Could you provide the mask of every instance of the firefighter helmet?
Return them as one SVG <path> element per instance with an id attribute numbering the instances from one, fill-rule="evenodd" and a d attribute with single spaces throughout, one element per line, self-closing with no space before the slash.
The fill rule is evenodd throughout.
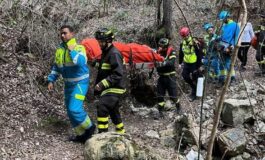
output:
<path id="1" fill-rule="evenodd" d="M 100 40 L 108 42 L 112 42 L 114 38 L 114 36 L 113 32 L 109 29 L 105 28 L 102 28 L 98 30 L 95 32 L 95 38 L 98 40 Z"/>
<path id="2" fill-rule="evenodd" d="M 161 38 L 158 43 L 159 46 L 163 48 L 164 48 L 168 47 L 169 43 L 169 39 L 165 38 Z"/>

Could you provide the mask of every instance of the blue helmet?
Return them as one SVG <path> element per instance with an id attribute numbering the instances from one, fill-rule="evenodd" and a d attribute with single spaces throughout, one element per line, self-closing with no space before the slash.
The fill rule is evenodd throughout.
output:
<path id="1" fill-rule="evenodd" d="M 205 23 L 203 26 L 204 30 L 206 31 L 210 28 L 214 28 L 213 24 L 209 23 Z"/>
<path id="2" fill-rule="evenodd" d="M 219 20 L 223 20 L 228 17 L 230 17 L 230 13 L 227 11 L 224 10 L 220 12 L 218 16 Z"/>

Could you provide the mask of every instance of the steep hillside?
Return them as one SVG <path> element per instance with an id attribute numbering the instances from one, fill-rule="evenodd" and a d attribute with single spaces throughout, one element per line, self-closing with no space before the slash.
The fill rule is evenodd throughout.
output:
<path id="1" fill-rule="evenodd" d="M 73 133 L 64 106 L 62 79 L 57 83 L 55 91 L 47 92 L 46 81 L 50 66 L 53 61 L 53 52 L 60 41 L 57 31 L 60 25 L 66 22 L 75 25 L 78 30 L 76 37 L 80 40 L 86 37 L 93 37 L 95 30 L 100 27 L 109 27 L 116 31 L 116 37 L 118 41 L 128 42 L 151 43 L 149 31 L 155 30 L 156 10 L 154 1 L 121 1 L 111 0 L 108 4 L 108 13 L 103 13 L 103 3 L 88 1 L 48 1 L 43 2 L 22 0 L 24 1 L 0 1 L 0 78 L 0 105 L 0 159 L 52 159 L 56 160 L 63 159 L 71 160 L 84 159 L 83 152 L 85 146 L 67 141 L 68 137 Z M 159 153 L 162 159 L 176 159 L 179 145 L 173 138 L 165 146 L 161 136 L 163 131 L 171 129 L 178 114 L 174 111 L 167 111 L 164 119 L 156 119 L 157 108 L 146 106 L 136 101 L 129 93 L 123 98 L 121 110 L 127 132 L 139 145 Z M 228 90 L 227 98 L 256 100 L 254 107 L 254 123 L 242 126 L 246 132 L 247 140 L 245 153 L 250 155 L 251 159 L 265 159 L 265 142 L 264 138 L 265 122 L 265 110 L 264 106 L 265 96 L 264 77 L 254 77 L 254 73 L 258 67 L 255 60 L 255 50 L 250 48 L 247 71 L 243 72 L 237 71 L 237 83 Z M 195 1 L 178 1 L 195 36 L 201 37 L 204 33 L 200 26 L 206 21 L 215 21 L 217 7 L 212 3 L 201 0 Z M 195 123 L 199 124 L 200 108 L 200 100 L 191 103 L 187 99 L 188 89 L 179 73 L 178 84 L 182 111 L 181 115 L 192 115 Z M 215 105 L 221 89 L 216 89 L 216 84 L 208 84 L 206 95 L 203 121 L 212 120 Z M 173 42 L 177 49 L 181 41 L 177 30 L 184 25 L 185 21 L 175 3 L 173 1 L 173 19 L 175 38 Z M 91 66 L 91 86 L 85 106 L 93 121 L 96 121 L 96 107 L 97 99 L 92 96 L 93 81 L 96 75 L 95 71 Z M 250 20 L 255 25 L 257 21 L 255 14 L 258 13 L 260 1 L 249 1 Z M 187 155 L 192 147 L 196 150 L 193 144 L 181 145 L 180 154 Z M 150 84 L 154 84 L 157 77 L 155 73 L 152 79 L 148 80 Z M 220 131 L 230 128 L 221 123 L 219 127 Z M 224 6 L 232 10 L 230 1 Z M 201 155 L 205 156 L 206 152 L 204 148 Z M 147 133 L 157 133 L 159 137 Z M 243 80 L 247 81 L 244 86 Z"/>

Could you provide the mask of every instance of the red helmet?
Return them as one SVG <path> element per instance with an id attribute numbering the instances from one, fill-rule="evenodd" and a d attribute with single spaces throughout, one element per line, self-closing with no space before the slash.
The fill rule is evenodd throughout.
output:
<path id="1" fill-rule="evenodd" d="M 188 27 L 182 27 L 180 30 L 180 35 L 183 37 L 185 37 L 189 35 L 190 31 Z"/>

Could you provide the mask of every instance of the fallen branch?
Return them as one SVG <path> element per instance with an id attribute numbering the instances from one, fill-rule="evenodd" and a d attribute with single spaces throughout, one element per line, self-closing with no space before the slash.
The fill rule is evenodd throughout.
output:
<path id="1" fill-rule="evenodd" d="M 240 38 L 247 20 L 247 9 L 246 5 L 245 0 L 239 0 L 241 5 L 243 6 L 243 11 L 244 15 L 243 16 L 243 20 L 240 27 L 239 39 L 236 46 L 234 51 L 232 55 L 232 58 L 229 72 L 225 81 L 225 83 L 222 89 L 220 97 L 218 103 L 217 108 L 217 112 L 216 112 L 212 130 L 210 139 L 209 144 L 207 149 L 207 153 L 206 160 L 211 160 L 212 158 L 212 153 L 214 142 L 216 135 L 217 129 L 220 119 L 221 113 L 223 109 L 223 104 L 225 96 L 228 86 L 230 83 L 232 71 L 234 68 L 235 63 L 237 58 L 237 54 L 240 46 L 239 47 L 240 42 Z"/>

